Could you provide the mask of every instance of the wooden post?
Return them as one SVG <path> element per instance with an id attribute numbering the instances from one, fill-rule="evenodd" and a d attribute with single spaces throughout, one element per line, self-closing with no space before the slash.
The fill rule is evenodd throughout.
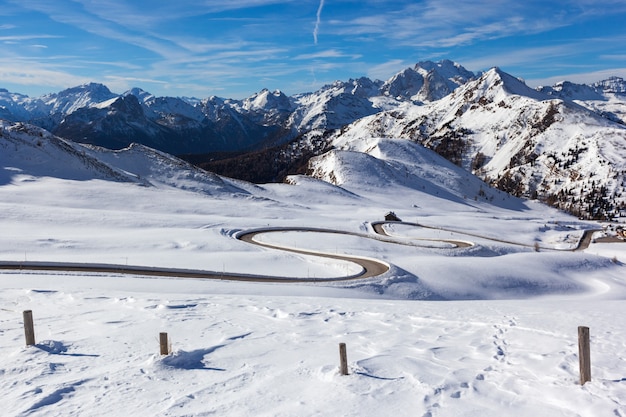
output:
<path id="1" fill-rule="evenodd" d="M 161 332 L 159 336 L 160 346 L 160 354 L 163 355 L 169 355 L 170 352 L 168 338 L 168 334 L 165 332 Z"/>
<path id="2" fill-rule="evenodd" d="M 591 379 L 590 346 L 590 338 L 589 327 L 579 326 L 578 329 L 579 358 L 580 372 L 580 384 L 583 385 L 587 382 L 592 380 Z"/>
<path id="3" fill-rule="evenodd" d="M 339 345 L 340 361 L 340 374 L 343 375 L 349 375 L 348 370 L 347 355 L 346 344 L 344 343 L 340 343 Z"/>
<path id="4" fill-rule="evenodd" d="M 35 345 L 35 337 L 32 310 L 24 310 L 23 313 L 24 327 L 25 333 L 26 345 L 29 346 Z"/>

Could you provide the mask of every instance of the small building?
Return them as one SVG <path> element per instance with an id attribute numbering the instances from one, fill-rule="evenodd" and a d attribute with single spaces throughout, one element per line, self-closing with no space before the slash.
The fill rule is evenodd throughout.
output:
<path id="1" fill-rule="evenodd" d="M 401 222 L 402 220 L 393 212 L 391 211 L 386 214 L 385 215 L 385 221 L 396 221 Z"/>

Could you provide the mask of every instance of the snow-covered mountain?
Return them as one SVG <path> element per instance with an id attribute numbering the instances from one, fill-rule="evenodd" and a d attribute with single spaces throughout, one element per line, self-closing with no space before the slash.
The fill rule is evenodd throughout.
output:
<path id="1" fill-rule="evenodd" d="M 417 63 L 414 67 L 405 69 L 392 77 L 382 86 L 381 91 L 384 95 L 403 100 L 409 99 L 415 101 L 423 101 L 428 102 L 437 100 L 442 98 L 449 94 L 461 85 L 476 77 L 477 75 L 467 70 L 460 65 L 449 60 L 444 60 L 437 62 L 428 61 Z"/>
<path id="2" fill-rule="evenodd" d="M 451 61 L 419 63 L 384 82 L 363 77 L 355 80 L 337 81 L 314 92 L 287 96 L 278 90 L 272 91 L 265 89 L 242 100 L 227 99 L 212 97 L 203 100 L 168 97 L 157 97 L 139 88 L 134 88 L 120 95 L 112 94 L 105 85 L 92 83 L 36 98 L 0 91 L 0 117 L 7 120 L 33 123 L 72 140 L 104 146 L 124 147 L 135 141 L 175 154 L 196 154 L 226 151 L 242 151 L 284 143 L 310 131 L 336 129 L 362 117 L 395 107 L 407 100 L 431 101 L 440 98 L 475 75 Z"/>
<path id="3" fill-rule="evenodd" d="M 422 144 L 502 190 L 520 196 L 538 198 L 582 216 L 602 218 L 615 216 L 624 204 L 626 161 L 626 151 L 623 144 L 626 139 L 626 128 L 603 117 L 573 102 L 555 98 L 530 88 L 521 81 L 495 67 L 476 80 L 468 82 L 443 99 L 421 106 L 410 105 L 391 111 L 383 112 L 357 121 L 336 134 L 333 144 L 341 149 L 352 149 L 355 143 L 373 138 L 402 138 Z"/>
<path id="4" fill-rule="evenodd" d="M 616 94 L 626 94 L 626 81 L 622 77 L 612 76 L 605 80 L 600 81 L 592 84 L 593 87 L 600 90 L 605 93 Z"/>
<path id="5" fill-rule="evenodd" d="M 243 100 L 237 100 L 212 97 L 205 99 L 165 97 L 157 97 L 136 87 L 120 95 L 114 94 L 104 85 L 92 83 L 35 98 L 0 90 L 0 117 L 6 120 L 28 122 L 75 141 L 107 146 L 124 147 L 135 141 L 175 154 L 194 154 L 227 151 L 242 151 L 284 143 L 311 131 L 324 131 L 340 128 L 362 117 L 401 107 L 406 103 L 425 104 L 442 99 L 478 76 L 452 61 L 443 60 L 438 62 L 425 61 L 400 71 L 385 82 L 363 78 L 329 84 L 314 92 L 299 94 L 289 97 L 278 90 L 272 91 L 265 89 Z M 626 121 L 626 83 L 618 76 L 590 85 L 579 85 L 566 82 L 538 89 L 545 94 L 576 102 L 613 121 Z"/>
<path id="6" fill-rule="evenodd" d="M 0 118 L 9 120 L 16 119 L 29 119 L 31 116 L 30 112 L 25 108 L 26 105 L 31 99 L 27 96 L 17 93 L 12 93 L 5 89 L 0 88 Z"/>
<path id="7" fill-rule="evenodd" d="M 490 187 L 471 173 L 459 167 L 432 151 L 419 144 L 399 139 L 371 138 L 367 140 L 351 141 L 342 150 L 334 149 L 309 161 L 308 175 L 339 186 L 347 186 L 354 191 L 371 192 L 375 190 L 380 194 L 388 196 L 391 200 L 399 193 L 411 193 L 417 191 L 430 196 L 434 199 L 438 198 L 468 206 L 477 201 L 488 202 L 492 205 L 510 208 L 523 206 L 522 201 L 504 192 Z"/>

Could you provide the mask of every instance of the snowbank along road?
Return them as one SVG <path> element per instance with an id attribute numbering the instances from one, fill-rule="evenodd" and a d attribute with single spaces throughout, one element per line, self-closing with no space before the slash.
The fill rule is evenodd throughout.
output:
<path id="1" fill-rule="evenodd" d="M 327 253 L 262 242 L 255 239 L 258 235 L 273 233 L 296 232 L 307 232 L 348 235 L 377 240 L 389 243 L 420 247 L 431 247 L 425 242 L 432 241 L 444 242 L 452 245 L 452 249 L 471 247 L 473 243 L 466 241 L 442 239 L 415 239 L 411 242 L 397 240 L 391 237 L 384 229 L 384 225 L 390 223 L 397 223 L 417 227 L 428 227 L 415 223 L 387 222 L 376 222 L 371 225 L 376 235 L 328 229 L 312 228 L 269 228 L 240 232 L 235 237 L 240 240 L 252 244 L 273 249 L 343 261 L 351 262 L 360 266 L 362 271 L 352 275 L 326 278 L 280 277 L 276 276 L 245 274 L 185 269 L 148 267 L 110 264 L 71 263 L 61 262 L 0 261 L 0 269 L 7 270 L 58 271 L 100 273 L 111 273 L 133 275 L 229 280 L 233 281 L 297 283 L 308 282 L 335 282 L 369 278 L 381 275 L 389 271 L 390 265 L 382 261 L 370 258 Z M 585 231 L 575 250 L 583 250 L 589 246 L 593 230 Z"/>

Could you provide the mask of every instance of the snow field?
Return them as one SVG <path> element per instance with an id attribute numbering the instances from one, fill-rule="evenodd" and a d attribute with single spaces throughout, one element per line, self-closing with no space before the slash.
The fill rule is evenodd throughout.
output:
<path id="1" fill-rule="evenodd" d="M 336 158 L 321 158 L 316 162 L 320 172 L 346 181 L 340 187 L 308 177 L 291 177 L 291 183 L 256 186 L 197 172 L 179 162 L 138 147 L 102 158 L 112 165 L 57 163 L 64 148 L 27 146 L 14 139 L 0 151 L 0 261 L 28 261 L 108 263 L 288 276 L 335 276 L 347 264 L 251 245 L 234 238 L 237 233 L 252 229 L 299 227 L 310 231 L 263 234 L 257 237 L 270 243 L 302 249 L 374 258 L 392 265 L 389 273 L 362 280 L 327 283 L 274 284 L 60 272 L 0 270 L 0 406 L 8 417 L 67 416 L 388 416 L 448 417 L 455 416 L 626 416 L 626 325 L 621 318 L 626 291 L 624 268 L 626 245 L 593 242 L 583 251 L 570 251 L 583 232 L 602 225 L 580 221 L 539 204 L 516 199 L 485 188 L 486 198 L 475 198 L 484 184 L 424 149 L 383 140 L 372 142 L 388 160 L 360 157 L 357 152 L 335 152 Z M 578 385 L 577 326 L 591 328 L 592 382 Z M 384 226 L 398 244 L 379 239 L 371 226 L 390 210 L 406 221 L 446 230 L 434 230 L 403 224 Z M 22 311 L 33 310 L 37 345 L 25 348 Z M 350 376 L 339 376 L 338 343 L 347 343 Z M 169 333 L 175 354 L 164 358 L 158 354 L 160 331 Z M 127 171 L 136 165 L 138 172 L 125 172 L 126 178 L 142 177 L 141 184 L 108 177 L 102 172 Z M 311 227 L 356 233 L 372 238 L 312 232 Z M 436 239 L 468 240 L 474 246 L 454 248 Z M 86 150 L 96 159 L 104 150 Z M 439 245 L 420 246 L 420 238 Z M 112 164 L 123 159 L 123 169 Z"/>
<path id="2" fill-rule="evenodd" d="M 143 290 L 123 289 L 128 278 L 80 277 L 55 289 L 54 276 L 3 274 L 2 313 L 1 382 L 8 415 L 114 415 L 122 412 L 137 415 L 332 415 L 503 415 L 622 415 L 626 397 L 623 354 L 624 324 L 608 320 L 621 302 L 568 301 L 559 299 L 509 302 L 495 301 L 420 302 L 342 298 L 212 294 L 216 284 L 141 278 Z M 578 386 L 577 325 L 589 325 L 592 337 L 592 382 Z M 22 309 L 33 308 L 37 346 L 23 348 Z M 338 345 L 341 341 L 347 344 L 350 375 L 341 377 L 338 372 Z M 166 357 L 158 355 L 158 335 L 165 330 L 172 340 L 174 354 Z M 7 286 L 7 278 L 24 280 L 31 290 Z M 250 294 L 258 291 L 254 284 L 245 284 Z M 110 281 L 121 289 L 112 291 Z"/>

